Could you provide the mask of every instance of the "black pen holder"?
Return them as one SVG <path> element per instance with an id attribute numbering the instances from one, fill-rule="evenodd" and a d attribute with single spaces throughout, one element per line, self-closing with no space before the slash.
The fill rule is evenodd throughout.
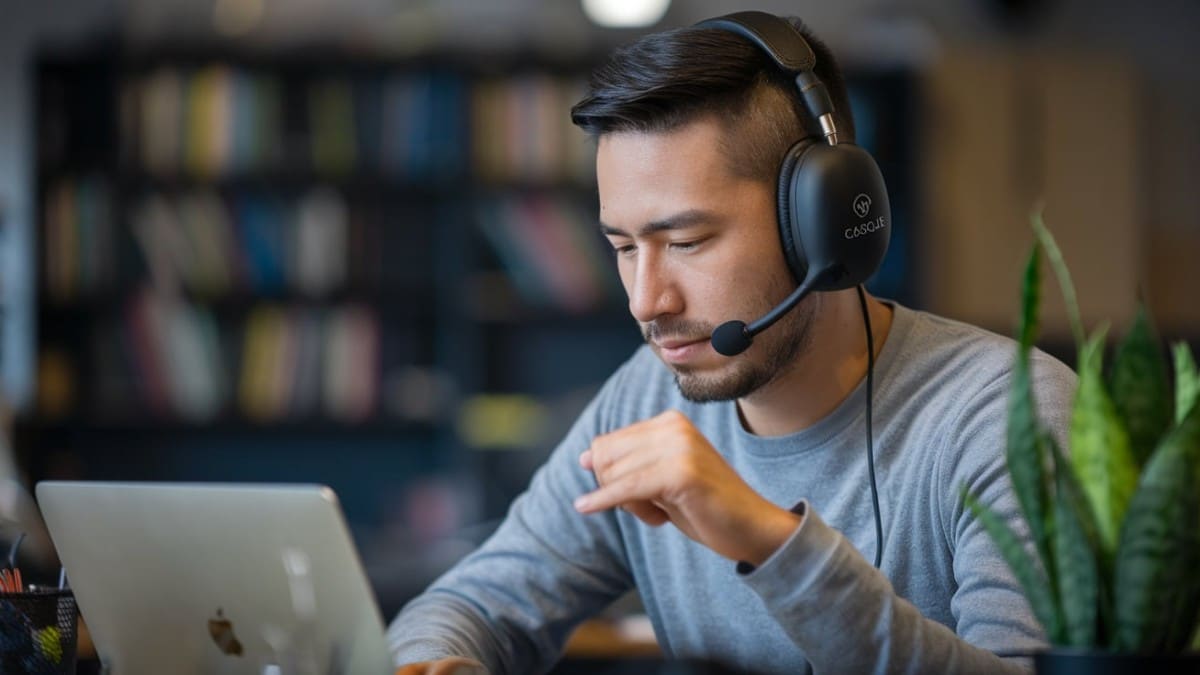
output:
<path id="1" fill-rule="evenodd" d="M 0 593 L 0 673 L 16 675 L 74 675 L 76 667 L 78 613 L 73 593 L 69 590 L 48 589 L 40 590 L 35 589 L 18 593 Z"/>

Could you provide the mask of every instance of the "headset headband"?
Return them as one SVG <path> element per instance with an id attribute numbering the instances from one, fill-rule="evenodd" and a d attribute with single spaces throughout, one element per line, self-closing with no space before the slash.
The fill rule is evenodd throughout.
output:
<path id="1" fill-rule="evenodd" d="M 699 28 L 711 28 L 724 30 L 738 34 L 750 40 L 771 57 L 782 70 L 794 76 L 803 71 L 810 71 L 815 67 L 816 57 L 807 42 L 791 23 L 774 15 L 759 11 L 743 11 L 703 21 L 695 25 Z"/>
<path id="2" fill-rule="evenodd" d="M 742 11 L 699 22 L 695 27 L 729 31 L 746 38 L 768 55 L 781 70 L 793 76 L 808 111 L 820 123 L 823 133 L 830 145 L 837 145 L 838 141 L 836 125 L 833 114 L 835 109 L 824 85 L 813 71 L 816 61 L 815 54 L 801 33 L 790 22 L 771 14 L 759 11 Z"/>

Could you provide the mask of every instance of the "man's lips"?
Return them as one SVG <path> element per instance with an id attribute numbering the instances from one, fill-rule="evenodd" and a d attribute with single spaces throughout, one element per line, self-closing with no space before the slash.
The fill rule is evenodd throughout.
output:
<path id="1" fill-rule="evenodd" d="M 661 349 L 675 349 L 710 339 L 706 336 L 705 337 L 684 339 L 675 339 L 659 341 L 655 342 Z"/>
<path id="2" fill-rule="evenodd" d="M 710 349 L 709 340 L 706 336 L 698 339 L 674 339 L 655 342 L 664 361 L 676 364 L 683 363 L 703 354 Z"/>

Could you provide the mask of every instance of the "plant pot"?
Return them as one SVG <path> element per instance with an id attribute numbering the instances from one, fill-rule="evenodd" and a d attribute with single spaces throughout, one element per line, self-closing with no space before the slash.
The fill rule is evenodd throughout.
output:
<path id="1" fill-rule="evenodd" d="M 1034 654 L 1035 671 L 1039 675 L 1192 675 L 1200 672 L 1200 653 L 1194 652 L 1169 655 L 1117 653 L 1099 650 L 1056 648 Z"/>

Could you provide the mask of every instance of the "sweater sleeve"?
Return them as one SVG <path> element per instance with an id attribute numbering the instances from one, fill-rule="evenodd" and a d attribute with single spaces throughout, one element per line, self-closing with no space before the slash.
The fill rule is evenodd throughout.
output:
<path id="1" fill-rule="evenodd" d="M 740 568 L 745 582 L 761 597 L 767 609 L 808 657 L 816 673 L 919 673 L 930 672 L 985 673 L 1025 672 L 1030 666 L 1026 654 L 1045 645 L 1044 636 L 1016 580 L 983 527 L 963 505 L 959 490 L 964 487 L 990 508 L 1033 549 L 1008 478 L 1004 457 L 1007 377 L 1001 377 L 966 402 L 942 439 L 943 448 L 934 471 L 942 491 L 930 500 L 953 553 L 954 592 L 950 605 L 956 623 L 952 628 L 924 617 L 914 605 L 896 594 L 886 575 L 872 566 L 843 535 L 825 523 L 813 509 L 803 502 L 804 520 L 792 537 L 759 568 Z M 1074 385 L 1073 374 L 1063 369 L 1043 372 L 1036 387 L 1047 427 L 1058 436 L 1064 437 Z M 894 508 L 919 508 L 911 504 Z"/>
<path id="2" fill-rule="evenodd" d="M 824 522 L 814 510 L 806 507 L 805 519 L 790 539 L 763 565 L 745 575 L 744 580 L 761 597 L 767 609 L 805 653 L 816 673 L 1024 673 L 1020 664 L 1006 662 L 988 650 L 970 644 L 941 623 L 924 618 L 916 607 L 896 594 L 886 576 L 865 560 L 848 540 Z"/>
<path id="3" fill-rule="evenodd" d="M 388 639 L 397 665 L 452 656 L 467 656 L 483 662 L 493 674 L 546 672 L 557 659 L 571 629 L 583 619 L 599 611 L 633 585 L 614 514 L 583 517 L 571 506 L 576 497 L 595 488 L 594 477 L 578 465 L 578 455 L 589 446 L 598 429 L 601 393 L 534 477 L 528 490 L 515 500 L 506 519 L 490 539 L 436 581 L 424 593 L 408 603 L 388 628 Z"/>

